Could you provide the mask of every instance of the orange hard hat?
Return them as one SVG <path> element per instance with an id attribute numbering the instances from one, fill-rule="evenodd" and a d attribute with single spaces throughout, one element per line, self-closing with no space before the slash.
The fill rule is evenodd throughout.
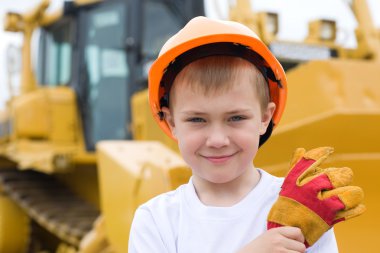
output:
<path id="1" fill-rule="evenodd" d="M 177 74 L 187 65 L 195 60 L 209 56 L 220 55 L 227 55 L 241 57 L 253 63 L 264 76 L 268 83 L 271 101 L 276 104 L 276 108 L 271 123 L 266 132 L 260 139 L 260 145 L 264 143 L 269 137 L 273 129 L 279 122 L 285 107 L 287 91 L 287 83 L 285 73 L 281 65 L 267 47 L 251 29 L 237 22 L 215 20 L 204 17 L 195 17 L 186 24 L 183 29 L 169 39 L 163 46 L 156 61 L 151 66 L 148 79 L 149 85 L 149 102 L 154 117 L 156 121 L 165 133 L 171 138 L 175 139 L 171 133 L 170 129 L 165 120 L 162 110 L 162 106 L 168 106 L 168 97 L 171 86 Z"/>

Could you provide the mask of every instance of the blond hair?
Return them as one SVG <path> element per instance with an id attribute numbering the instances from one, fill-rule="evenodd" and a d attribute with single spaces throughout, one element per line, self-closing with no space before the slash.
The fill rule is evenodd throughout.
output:
<path id="1" fill-rule="evenodd" d="M 248 72 L 250 81 L 254 87 L 260 103 L 261 109 L 265 109 L 270 101 L 269 89 L 267 82 L 260 71 L 251 63 L 239 57 L 229 56 L 209 56 L 195 61 L 186 66 L 176 77 L 173 83 L 170 93 L 172 95 L 176 85 L 181 84 L 186 84 L 196 91 L 199 91 L 206 95 L 213 95 L 219 92 L 227 92 L 232 86 L 241 73 Z"/>

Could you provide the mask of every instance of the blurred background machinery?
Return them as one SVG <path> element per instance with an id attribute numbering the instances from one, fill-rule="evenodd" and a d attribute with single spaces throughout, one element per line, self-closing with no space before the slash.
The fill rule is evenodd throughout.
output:
<path id="1" fill-rule="evenodd" d="M 0 113 L 0 252 L 14 253 L 31 252 L 110 252 L 127 253 L 129 230 L 135 208 L 150 198 L 188 181 L 192 173 L 177 153 L 176 144 L 163 135 L 154 122 L 147 101 L 147 72 L 164 42 L 194 16 L 207 14 L 202 0 L 155 0 L 133 1 L 111 0 L 80 0 L 65 2 L 63 8 L 53 13 L 45 12 L 50 2 L 45 0 L 27 13 L 7 13 L 5 31 L 23 33 L 20 90 L 11 96 L 4 111 Z M 380 31 L 374 27 L 365 0 L 352 1 L 351 8 L 358 22 L 356 31 L 357 49 L 347 49 L 335 44 L 336 24 L 334 20 L 316 20 L 310 23 L 308 37 L 302 42 L 278 40 L 279 18 L 275 12 L 255 12 L 249 2 L 241 0 L 229 7 L 229 19 L 244 23 L 256 31 L 286 68 L 289 84 L 288 102 L 282 121 L 270 140 L 260 150 L 255 165 L 277 175 L 284 175 L 293 150 L 298 147 L 334 146 L 336 150 L 328 165 L 352 167 L 355 174 L 355 183 L 364 189 L 367 212 L 359 218 L 336 226 L 336 233 L 340 250 L 344 252 L 373 252 L 376 248 L 377 228 L 380 223 L 376 215 L 380 210 L 380 205 L 376 200 L 380 192 L 376 181 L 380 176 L 380 136 L 376 131 L 380 125 Z M 38 29 L 39 49 L 34 50 L 32 39 Z M 15 54 L 10 52 L 8 64 L 12 64 Z M 215 1 L 211 8 L 218 8 L 219 1 Z M 32 67 L 32 54 L 36 54 L 35 63 Z"/>

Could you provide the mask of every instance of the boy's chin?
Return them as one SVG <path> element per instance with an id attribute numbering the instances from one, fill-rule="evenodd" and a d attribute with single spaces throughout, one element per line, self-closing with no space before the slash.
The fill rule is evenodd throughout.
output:
<path id="1" fill-rule="evenodd" d="M 225 184 L 233 182 L 237 179 L 237 176 L 225 175 L 215 175 L 211 176 L 208 176 L 202 179 L 208 183 L 213 184 Z"/>

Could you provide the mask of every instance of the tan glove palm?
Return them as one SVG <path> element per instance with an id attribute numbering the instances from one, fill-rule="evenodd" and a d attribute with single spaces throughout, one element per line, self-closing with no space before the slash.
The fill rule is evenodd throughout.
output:
<path id="1" fill-rule="evenodd" d="M 285 179 L 278 199 L 272 207 L 268 216 L 268 229 L 281 226 L 290 226 L 299 227 L 302 231 L 305 237 L 305 245 L 310 246 L 316 242 L 322 235 L 336 223 L 360 215 L 365 211 L 365 206 L 361 204 L 364 195 L 362 189 L 356 186 L 348 186 L 352 182 L 353 174 L 351 169 L 346 167 L 340 168 L 320 168 L 319 165 L 333 152 L 333 148 L 327 147 L 322 147 L 307 152 L 303 149 L 297 149 L 293 157 L 288 175 Z"/>

